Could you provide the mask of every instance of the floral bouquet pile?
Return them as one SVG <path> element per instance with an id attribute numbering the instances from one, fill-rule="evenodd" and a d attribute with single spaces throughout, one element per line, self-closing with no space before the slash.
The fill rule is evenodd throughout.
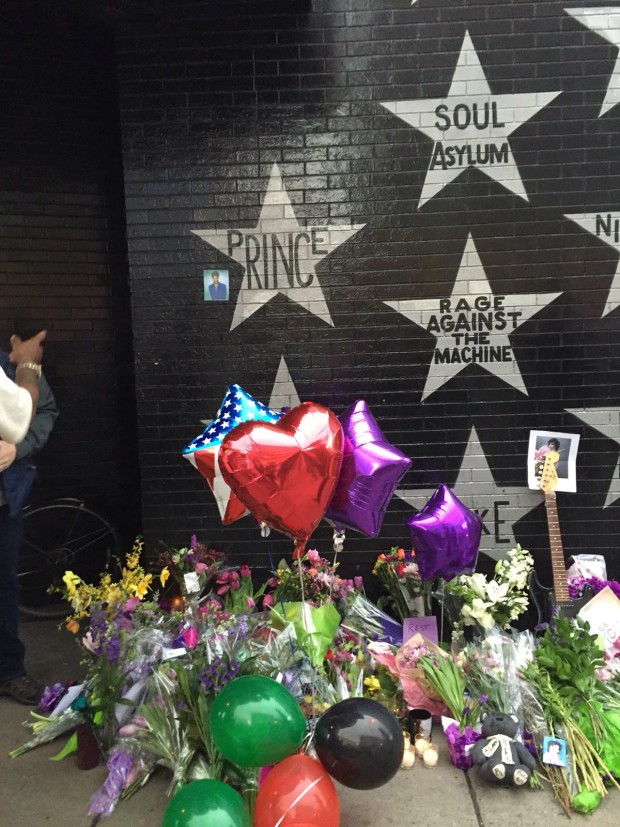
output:
<path id="1" fill-rule="evenodd" d="M 378 604 L 380 608 L 388 607 L 401 622 L 407 617 L 425 615 L 430 604 L 431 586 L 421 580 L 418 565 L 415 559 L 415 552 L 393 547 L 387 555 L 382 553 L 377 558 L 373 568 L 373 574 L 378 577 L 388 594 L 378 600 Z"/>

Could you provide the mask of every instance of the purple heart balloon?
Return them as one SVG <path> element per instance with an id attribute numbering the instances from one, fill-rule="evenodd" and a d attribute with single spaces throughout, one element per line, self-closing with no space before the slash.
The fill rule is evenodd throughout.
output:
<path id="1" fill-rule="evenodd" d="M 359 531 L 369 537 L 376 537 L 380 530 L 387 506 L 399 482 L 411 465 L 411 460 L 386 440 L 364 400 L 358 400 L 338 417 L 342 426 L 345 438 L 345 445 L 342 466 L 338 482 L 325 516 L 339 530 L 346 527 Z"/>
<path id="2" fill-rule="evenodd" d="M 447 580 L 462 574 L 469 574 L 474 571 L 482 532 L 482 519 L 466 507 L 450 490 L 446 485 L 440 484 L 424 507 L 410 518 L 408 524 L 412 544 L 418 565 L 421 579 L 427 581 L 441 577 Z"/>

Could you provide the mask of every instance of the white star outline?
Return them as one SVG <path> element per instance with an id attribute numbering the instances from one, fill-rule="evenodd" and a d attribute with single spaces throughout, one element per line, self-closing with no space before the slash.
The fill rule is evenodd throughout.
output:
<path id="1" fill-rule="evenodd" d="M 590 427 L 616 443 L 620 449 L 620 407 L 586 407 L 582 408 L 568 408 L 564 410 L 573 415 Z M 607 508 L 616 502 L 620 497 L 620 453 L 619 453 L 613 475 L 612 475 L 603 508 Z"/>
<path id="2" fill-rule="evenodd" d="M 542 494 L 538 491 L 533 491 L 526 487 L 508 487 L 498 486 L 491 471 L 477 434 L 476 429 L 472 427 L 456 482 L 451 488 L 453 492 L 464 505 L 484 518 L 491 512 L 493 521 L 497 520 L 494 531 L 485 525 L 481 538 L 480 551 L 495 560 L 503 559 L 516 542 L 514 535 L 514 525 L 523 517 L 542 503 Z M 398 489 L 395 495 L 419 511 L 434 492 L 434 489 Z M 495 536 L 503 530 L 501 526 L 510 527 L 510 536 Z"/>
<path id="3" fill-rule="evenodd" d="M 333 323 L 316 270 L 316 265 L 363 228 L 365 224 L 350 224 L 333 225 L 312 223 L 305 226 L 299 223 L 284 185 L 278 165 L 274 162 L 257 225 L 251 228 L 200 230 L 191 230 L 195 235 L 244 267 L 243 283 L 239 291 L 231 326 L 231 331 L 245 321 L 278 294 L 282 294 L 333 327 Z M 250 234 L 257 238 L 267 235 L 276 240 L 282 250 L 289 249 L 290 234 L 299 234 L 295 243 L 298 256 L 299 274 L 309 286 L 284 286 L 255 288 L 251 286 L 247 252 L 243 245 L 229 246 L 229 233 Z M 280 279 L 288 282 L 284 273 L 280 273 Z M 315 241 L 311 240 L 312 230 L 316 231 Z"/>
<path id="4" fill-rule="evenodd" d="M 513 357 L 508 361 L 496 361 L 486 360 L 463 363 L 449 363 L 434 361 L 436 352 L 461 348 L 461 353 L 465 352 L 456 332 L 432 333 L 436 340 L 434 352 L 422 397 L 422 401 L 471 364 L 476 364 L 524 394 L 528 394 L 508 336 L 562 293 L 519 294 L 505 295 L 493 293 L 482 265 L 472 236 L 469 233 L 450 299 L 450 310 L 447 314 L 454 322 L 454 315 L 462 316 L 456 308 L 461 300 L 465 300 L 471 308 L 465 314 L 474 326 L 477 313 L 504 313 L 506 322 L 504 330 L 486 331 L 483 327 L 478 335 L 485 336 L 486 345 L 471 345 L 471 351 L 478 347 L 502 348 Z M 432 321 L 447 315 L 442 308 L 444 298 L 433 298 L 383 302 L 421 327 L 428 329 Z M 472 307 L 481 297 L 489 309 L 478 311 Z"/>
<path id="5" fill-rule="evenodd" d="M 610 228 L 615 227 L 617 221 L 620 228 L 620 213 L 608 212 L 602 213 L 565 214 L 565 217 L 571 220 L 606 244 L 614 249 L 620 254 L 620 240 L 614 240 L 615 233 L 610 231 L 609 235 L 599 233 L 600 222 L 607 223 Z M 602 315 L 604 317 L 620 305 L 620 259 L 619 259 Z"/>
<path id="6" fill-rule="evenodd" d="M 609 80 L 607 90 L 599 112 L 599 118 L 620 102 L 620 10 L 620 6 L 607 6 L 603 7 L 593 7 L 567 8 L 563 10 L 585 27 L 596 33 L 613 45 L 619 48 L 618 54 Z"/>
<path id="7" fill-rule="evenodd" d="M 418 209 L 467 169 L 475 168 L 523 199 L 529 201 L 507 138 L 561 93 L 549 92 L 493 95 L 468 31 L 466 32 L 447 97 L 439 99 L 426 99 L 380 102 L 382 106 L 407 123 L 435 141 L 434 147 L 418 205 Z M 501 148 L 502 156 L 495 155 L 496 162 L 479 165 L 468 157 L 468 162 L 461 166 L 464 157 L 445 168 L 432 168 L 438 146 L 455 144 L 475 152 L 480 141 L 498 139 L 497 150 Z M 437 107 L 445 107 L 446 113 L 452 109 L 452 104 L 468 106 L 471 113 L 474 105 L 479 112 L 494 113 L 497 118 L 485 117 L 482 128 L 477 128 L 473 116 L 470 123 L 462 128 L 455 126 L 456 116 L 447 128 L 445 114 L 442 119 L 436 112 Z M 487 162 L 492 158 L 489 142 Z"/>

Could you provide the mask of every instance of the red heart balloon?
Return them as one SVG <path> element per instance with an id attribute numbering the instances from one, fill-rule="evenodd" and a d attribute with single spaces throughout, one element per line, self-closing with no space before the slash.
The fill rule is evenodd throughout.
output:
<path id="1" fill-rule="evenodd" d="M 324 515 L 339 477 L 343 451 L 343 433 L 339 420 L 329 409 L 311 402 L 305 402 L 289 411 L 276 425 L 253 420 L 242 423 L 228 433 L 222 443 L 219 455 L 220 469 L 225 482 L 258 520 L 291 537 L 299 544 L 305 543 Z"/>

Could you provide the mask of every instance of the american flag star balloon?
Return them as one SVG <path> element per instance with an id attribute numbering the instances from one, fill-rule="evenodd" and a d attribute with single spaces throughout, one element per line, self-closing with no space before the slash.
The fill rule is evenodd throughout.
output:
<path id="1" fill-rule="evenodd" d="M 188 459 L 207 481 L 216 501 L 223 524 L 229 524 L 249 513 L 246 508 L 223 480 L 220 470 L 218 458 L 221 444 L 225 436 L 239 424 L 249 421 L 261 421 L 274 424 L 284 415 L 282 411 L 272 409 L 255 399 L 236 384 L 230 384 L 227 389 L 219 409 L 214 419 L 206 425 L 202 433 L 183 448 L 183 456 Z"/>

